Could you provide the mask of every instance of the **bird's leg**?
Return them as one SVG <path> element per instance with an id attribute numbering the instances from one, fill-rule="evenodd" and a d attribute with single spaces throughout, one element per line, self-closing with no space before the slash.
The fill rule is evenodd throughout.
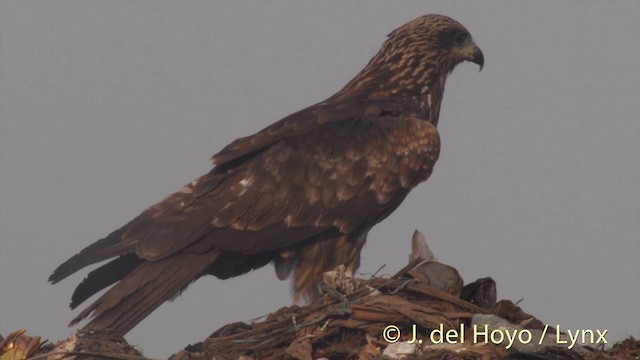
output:
<path id="1" fill-rule="evenodd" d="M 319 294 L 326 294 L 341 304 L 338 311 L 340 315 L 345 314 L 350 312 L 349 307 L 349 301 L 344 293 L 344 292 L 349 290 L 349 286 L 345 286 L 345 281 L 352 279 L 352 272 L 350 269 L 346 269 L 344 265 L 340 265 L 333 270 L 323 274 L 323 280 L 318 284 L 317 289 Z"/>

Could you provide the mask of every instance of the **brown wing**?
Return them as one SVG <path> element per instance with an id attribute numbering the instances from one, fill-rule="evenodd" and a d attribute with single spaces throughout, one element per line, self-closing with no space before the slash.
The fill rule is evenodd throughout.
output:
<path id="1" fill-rule="evenodd" d="M 284 247 L 331 229 L 348 232 L 367 218 L 374 217 L 397 192 L 405 191 L 427 177 L 438 156 L 439 140 L 436 129 L 427 122 L 419 119 L 388 116 L 350 118 L 342 115 L 343 121 L 326 121 L 312 130 L 309 125 L 301 126 L 287 125 L 287 118 L 255 135 L 264 140 L 263 134 L 272 133 L 280 139 L 253 141 L 251 137 L 238 140 L 214 157 L 235 161 L 260 147 L 260 151 L 233 167 L 221 171 L 222 165 L 188 184 L 185 188 L 146 210 L 125 226 L 86 248 L 56 269 L 49 280 L 56 282 L 85 266 L 116 256 L 136 251 L 141 258 L 152 261 L 161 259 L 204 239 L 200 251 L 215 246 L 231 251 L 255 253 Z M 360 106 L 350 106 L 372 115 L 393 114 L 398 105 L 394 103 L 364 103 Z M 306 112 L 317 114 L 327 111 L 310 108 Z"/>
<path id="2" fill-rule="evenodd" d="M 436 130 L 428 122 L 410 118 L 383 117 L 375 118 L 362 117 L 343 122 L 328 123 L 310 132 L 276 142 L 258 155 L 223 173 L 213 172 L 198 179 L 159 205 L 150 220 L 143 218 L 132 224 L 122 237 L 126 243 L 136 240 L 138 256 L 152 261 L 161 259 L 191 245 L 191 251 L 207 251 L 214 247 L 229 251 L 244 253 L 258 253 L 281 249 L 328 231 L 350 232 L 363 223 L 372 221 L 378 217 L 396 195 L 404 194 L 429 174 L 438 154 L 439 144 Z"/>
<path id="3" fill-rule="evenodd" d="M 403 110 L 407 111 L 411 105 L 406 102 L 393 99 L 380 99 L 374 101 L 361 97 L 359 92 L 355 91 L 340 98 L 339 102 L 329 101 L 311 106 L 288 116 L 260 131 L 250 136 L 237 139 L 228 145 L 212 157 L 212 162 L 220 167 L 261 150 L 281 140 L 304 134 L 326 124 L 330 123 L 347 121 L 363 114 L 368 114 L 374 117 L 382 114 L 397 115 Z"/>

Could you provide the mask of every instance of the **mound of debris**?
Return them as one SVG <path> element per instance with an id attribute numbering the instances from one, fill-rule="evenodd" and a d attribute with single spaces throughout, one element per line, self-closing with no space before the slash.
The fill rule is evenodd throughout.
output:
<path id="1" fill-rule="evenodd" d="M 365 280 L 350 277 L 341 267 L 325 274 L 321 289 L 322 295 L 309 305 L 285 307 L 250 324 L 238 323 L 229 324 L 216 331 L 204 341 L 190 346 L 172 356 L 171 360 L 213 359 L 222 360 L 285 359 L 307 360 L 334 359 L 582 359 L 640 359 L 640 341 L 630 338 L 619 343 L 606 351 L 598 345 L 598 334 L 586 334 L 591 343 L 579 345 L 576 341 L 585 342 L 585 333 L 580 339 L 560 332 L 521 310 L 517 305 L 508 300 L 496 301 L 496 283 L 490 278 L 483 278 L 464 286 L 457 270 L 438 261 L 428 248 L 423 235 L 416 231 L 413 237 L 409 264 L 391 277 L 374 277 Z M 0 360 L 26 359 L 146 359 L 122 338 L 105 333 L 80 333 L 54 346 L 50 344 L 42 345 L 38 337 L 29 337 L 18 331 L 0 342 Z"/>
<path id="2" fill-rule="evenodd" d="M 608 353 L 591 347 L 578 345 L 566 334 L 558 333 L 508 300 L 496 301 L 496 283 L 490 278 L 483 278 L 465 286 L 456 269 L 439 262 L 428 248 L 423 235 L 416 230 L 412 240 L 412 252 L 407 266 L 389 278 L 374 277 L 366 280 L 349 277 L 342 267 L 325 274 L 321 290 L 323 295 L 306 307 L 285 307 L 252 324 L 236 323 L 224 326 L 202 342 L 191 346 L 172 356 L 171 360 L 204 359 L 236 360 L 267 359 L 294 359 L 301 360 L 324 359 L 539 359 L 603 359 L 628 357 L 635 360 L 640 354 L 640 342 L 630 338 L 623 344 L 624 350 Z"/>

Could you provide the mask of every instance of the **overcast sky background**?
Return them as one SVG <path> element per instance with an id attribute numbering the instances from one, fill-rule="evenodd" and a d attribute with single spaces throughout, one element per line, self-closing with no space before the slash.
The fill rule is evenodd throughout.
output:
<path id="1" fill-rule="evenodd" d="M 389 31 L 425 13 L 444 13 L 465 24 L 484 53 L 487 62 L 481 74 L 475 64 L 461 64 L 448 79 L 439 125 L 443 151 L 430 180 L 416 188 L 398 210 L 370 233 L 360 271 L 370 274 L 386 263 L 385 273 L 393 273 L 406 264 L 413 229 L 421 228 L 439 259 L 457 268 L 467 283 L 485 275 L 496 279 L 499 299 L 523 300 L 522 308 L 547 323 L 570 329 L 607 329 L 610 343 L 640 332 L 640 1 L 592 2 L 285 2 L 1 1 L 0 16 L 0 334 L 22 328 L 55 342 L 73 333 L 66 325 L 77 312 L 67 308 L 72 291 L 89 271 L 85 270 L 53 287 L 45 280 L 57 265 L 195 177 L 210 170 L 209 157 L 237 137 L 248 135 L 291 113 L 330 96 L 355 75 L 378 50 Z M 230 281 L 202 278 L 175 302 L 164 304 L 126 336 L 130 343 L 139 345 L 148 356 L 165 358 L 190 343 L 200 341 L 222 325 L 264 315 L 290 303 L 289 283 L 278 281 L 271 266 Z"/>

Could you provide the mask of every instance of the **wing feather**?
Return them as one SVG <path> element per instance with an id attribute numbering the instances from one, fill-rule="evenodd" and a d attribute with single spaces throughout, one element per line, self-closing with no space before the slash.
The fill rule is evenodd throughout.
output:
<path id="1" fill-rule="evenodd" d="M 407 193 L 422 174 L 427 177 L 437 157 L 439 146 L 432 146 L 431 142 L 438 142 L 437 133 L 429 123 L 418 119 L 389 117 L 371 118 L 363 117 L 340 123 L 328 123 L 310 133 L 280 141 L 238 167 L 234 174 L 219 182 L 218 187 L 206 194 L 178 217 L 171 213 L 170 222 L 162 222 L 169 233 L 153 231 L 158 221 L 147 232 L 155 234 L 141 239 L 142 255 L 166 256 L 192 243 L 205 234 L 215 239 L 211 245 L 226 250 L 247 253 L 276 250 L 292 245 L 335 227 L 338 222 L 343 230 L 350 229 L 378 214 L 394 196 Z M 420 147 L 414 136 L 432 137 Z M 428 166 L 417 160 L 424 157 L 429 158 Z M 238 230 L 232 235 L 222 229 Z M 307 232 L 311 226 L 315 231 Z M 305 231 L 294 231 L 303 227 Z"/>
<path id="2" fill-rule="evenodd" d="M 390 101 L 359 100 L 356 104 L 328 105 L 321 104 L 292 115 L 251 137 L 235 141 L 213 158 L 220 165 L 188 184 L 181 190 L 146 210 L 129 223 L 106 238 L 91 245 L 59 267 L 50 279 L 56 282 L 86 265 L 135 251 L 140 258 L 156 262 L 186 250 L 207 253 L 213 248 L 247 254 L 278 251 L 323 234 L 351 231 L 365 222 L 374 223 L 398 206 L 388 202 L 396 196 L 402 199 L 411 188 L 428 177 L 438 156 L 439 140 L 436 129 L 428 122 L 414 118 L 383 115 L 394 112 L 399 103 Z"/>
<path id="3" fill-rule="evenodd" d="M 271 125 L 255 134 L 235 140 L 212 157 L 212 161 L 216 166 L 224 167 L 230 163 L 241 160 L 282 140 L 302 135 L 328 123 L 347 121 L 362 114 L 398 113 L 409 106 L 406 102 L 395 99 L 380 99 L 373 101 L 362 97 L 360 92 L 352 92 L 346 96 L 342 96 L 338 102 L 336 98 L 331 98 L 324 102 L 309 107 L 292 114 Z"/>
<path id="4" fill-rule="evenodd" d="M 201 200 L 194 205 L 192 211 L 198 210 L 210 219 L 201 232 L 212 239 L 210 246 L 233 252 L 250 253 L 274 251 L 288 247 L 328 231 L 350 231 L 364 222 L 372 221 L 387 211 L 388 203 L 397 196 L 404 198 L 410 189 L 429 175 L 438 155 L 439 143 L 436 130 L 429 123 L 413 118 L 382 117 L 378 118 L 358 118 L 346 123 L 329 123 L 310 133 L 276 143 L 241 166 L 237 175 L 223 182 L 225 189 L 215 192 L 225 197 L 225 206 L 216 211 L 206 204 L 217 202 L 215 198 Z M 418 136 L 428 139 L 419 146 L 413 136 Z M 336 155 L 350 153 L 348 157 Z M 175 241 L 168 237 L 164 241 Z"/>

